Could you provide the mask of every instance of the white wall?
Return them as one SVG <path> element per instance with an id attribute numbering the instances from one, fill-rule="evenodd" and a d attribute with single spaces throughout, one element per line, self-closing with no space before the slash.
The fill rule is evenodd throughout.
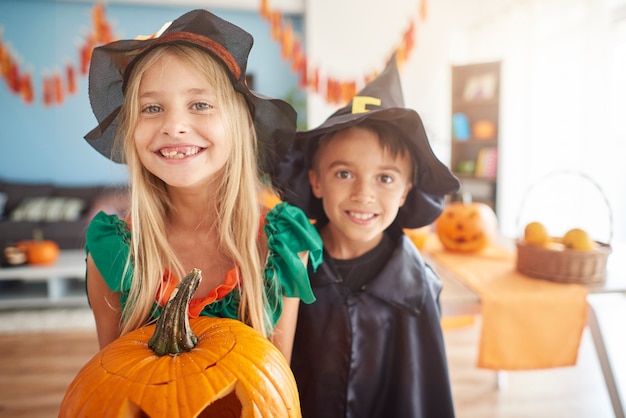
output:
<path id="1" fill-rule="evenodd" d="M 556 235 L 572 227 L 581 227 L 590 231 L 595 238 L 607 242 L 614 235 L 619 240 L 626 241 L 624 194 L 626 185 L 622 156 L 626 154 L 626 134 L 621 120 L 626 109 L 626 41 L 623 8 L 624 1 L 592 0 L 528 0 L 500 10 L 478 24 L 471 25 L 465 33 L 471 57 L 480 57 L 485 54 L 501 56 L 503 61 L 500 182 L 499 190 L 501 222 L 504 233 L 515 234 L 531 218 L 543 219 Z M 565 170 L 582 172 L 596 182 L 601 191 L 587 180 L 573 175 L 545 178 L 547 173 Z M 533 194 L 524 196 L 524 191 L 534 185 Z M 615 216 L 610 222 L 610 208 Z"/>
<path id="2" fill-rule="evenodd" d="M 574 191 L 558 185 L 537 203 L 536 216 L 547 214 L 562 221 L 567 213 L 584 228 L 591 229 L 599 240 L 607 241 L 611 228 L 619 238 L 626 241 L 626 174 L 622 161 L 626 151 L 626 135 L 623 120 L 626 92 L 626 9 L 624 0 L 430 0 L 427 19 L 418 26 L 416 45 L 402 73 L 406 105 L 415 108 L 422 116 L 435 151 L 444 162 L 449 161 L 450 127 L 450 65 L 502 59 L 501 142 L 499 172 L 499 214 L 502 232 L 509 236 L 518 235 L 524 192 L 547 173 L 557 170 L 578 170 L 593 178 L 608 197 L 614 216 L 612 226 L 608 218 L 608 208 L 594 187 L 575 187 Z M 393 0 L 371 2 L 366 7 L 360 0 L 316 0 L 305 3 L 307 54 L 314 64 L 338 77 L 355 78 L 381 67 L 411 18 L 416 14 L 420 0 Z M 309 95 L 308 126 L 318 126 L 338 105 L 328 106 L 319 95 Z"/>
<path id="3" fill-rule="evenodd" d="M 366 7 L 361 0 L 344 0 L 340 2 L 325 0 L 305 2 L 305 32 L 307 56 L 311 65 L 320 69 L 323 77 L 330 75 L 341 80 L 361 80 L 364 76 L 383 69 L 387 58 L 400 43 L 401 37 L 413 19 L 419 22 L 416 28 L 416 45 L 401 72 L 405 103 L 420 113 L 436 154 L 444 161 L 448 162 L 450 143 L 449 123 L 450 103 L 450 57 L 455 47 L 456 32 L 451 2 L 432 1 L 428 2 L 428 13 L 425 22 L 417 19 L 420 0 L 371 1 Z M 316 127 L 341 105 L 325 103 L 324 94 L 313 94 L 308 95 L 308 127 Z"/>

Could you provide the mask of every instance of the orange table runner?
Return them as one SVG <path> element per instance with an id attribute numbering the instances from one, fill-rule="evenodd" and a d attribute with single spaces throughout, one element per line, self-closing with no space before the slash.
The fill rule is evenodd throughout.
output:
<path id="1" fill-rule="evenodd" d="M 516 256 L 514 252 L 497 247 L 490 247 L 478 254 L 464 254 L 445 251 L 436 237 L 429 237 L 424 249 L 442 266 L 463 282 L 481 298 L 482 326 L 478 362 L 478 367 L 499 370 L 523 370 L 570 366 L 576 364 L 581 337 L 587 320 L 587 305 L 586 298 L 588 291 L 584 286 L 576 284 L 564 284 L 529 277 L 516 271 Z"/>

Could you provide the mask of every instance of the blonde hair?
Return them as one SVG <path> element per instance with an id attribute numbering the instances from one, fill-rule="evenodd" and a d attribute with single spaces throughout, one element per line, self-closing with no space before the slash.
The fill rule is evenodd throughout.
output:
<path id="1" fill-rule="evenodd" d="M 239 318 L 266 336 L 270 334 L 271 324 L 266 308 L 267 298 L 264 290 L 263 269 L 266 246 L 259 243 L 260 213 L 257 195 L 261 187 L 257 164 L 256 135 L 248 107 L 242 94 L 236 92 L 226 72 L 220 63 L 204 51 L 192 46 L 177 44 L 169 44 L 150 51 L 133 68 L 126 87 L 125 100 L 120 113 L 121 120 L 117 141 L 121 140 L 129 170 L 131 197 L 130 215 L 132 234 L 130 252 L 127 269 L 133 259 L 133 276 L 128 299 L 122 313 L 122 334 L 144 325 L 152 314 L 152 310 L 159 285 L 167 267 L 180 279 L 186 274 L 167 239 L 166 232 L 166 220 L 170 213 L 170 202 L 165 183 L 147 170 L 140 162 L 134 145 L 134 129 L 139 115 L 138 92 L 143 74 L 157 61 L 166 56 L 175 56 L 210 80 L 217 94 L 218 107 L 228 137 L 232 139 L 231 154 L 225 166 L 220 172 L 221 177 L 207 187 L 217 187 L 219 199 L 213 202 L 207 202 L 207 215 L 212 211 L 216 214 L 219 245 L 224 254 L 232 259 L 239 269 L 241 298 L 239 309 Z"/>

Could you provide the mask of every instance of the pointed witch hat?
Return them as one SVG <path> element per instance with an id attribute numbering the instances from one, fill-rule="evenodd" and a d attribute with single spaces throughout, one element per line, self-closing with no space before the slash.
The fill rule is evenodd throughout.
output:
<path id="1" fill-rule="evenodd" d="M 276 187 L 279 191 L 282 199 L 302 209 L 310 218 L 322 223 L 326 222 L 327 218 L 323 210 L 322 201 L 313 195 L 308 177 L 308 172 L 322 136 L 350 127 L 356 126 L 368 119 L 390 124 L 406 143 L 417 166 L 416 178 L 412 179 L 413 185 L 393 224 L 403 228 L 416 228 L 430 224 L 439 216 L 443 208 L 445 195 L 457 192 L 460 186 L 459 181 L 451 172 L 434 154 L 431 148 L 420 116 L 413 109 L 405 108 L 399 73 L 394 55 L 382 73 L 363 88 L 351 101 L 348 105 L 336 111 L 323 123 L 315 129 L 297 133 L 296 138 L 289 151 L 279 165 L 274 176 Z"/>
<path id="2" fill-rule="evenodd" d="M 209 53 L 222 64 L 236 91 L 243 95 L 250 110 L 258 141 L 259 157 L 259 165 L 263 171 L 270 172 L 279 161 L 293 140 L 296 129 L 296 113 L 292 106 L 284 101 L 267 97 L 250 90 L 245 81 L 248 56 L 253 44 L 253 37 L 241 28 L 203 9 L 197 9 L 186 13 L 175 20 L 160 33 L 153 37 L 141 39 L 120 40 L 95 48 L 92 55 L 89 72 L 89 100 L 99 125 L 85 136 L 88 143 L 100 153 L 116 162 L 124 163 L 124 157 L 121 150 L 114 149 L 114 141 L 119 121 L 119 112 L 124 99 L 126 84 L 133 67 L 150 50 L 164 44 L 180 44 L 191 45 Z"/>

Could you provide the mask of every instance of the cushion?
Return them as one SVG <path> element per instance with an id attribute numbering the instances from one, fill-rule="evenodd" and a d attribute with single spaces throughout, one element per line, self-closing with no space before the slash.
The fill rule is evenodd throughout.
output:
<path id="1" fill-rule="evenodd" d="M 76 221 L 80 219 L 84 209 L 85 209 L 86 205 L 84 200 L 79 198 L 67 198 L 64 203 L 62 212 L 59 220 L 66 221 Z"/>
<path id="2" fill-rule="evenodd" d="M 52 194 L 53 188 L 52 184 L 43 183 L 39 184 L 3 182 L 0 191 L 7 194 L 7 201 L 5 207 L 5 215 L 12 213 L 12 211 L 28 197 L 40 197 L 49 196 Z"/>
<path id="3" fill-rule="evenodd" d="M 84 200 L 79 198 L 57 197 L 31 197 L 23 200 L 11 213 L 10 220 L 15 221 L 47 222 L 70 221 L 74 221 L 79 220 L 85 204 Z"/>

